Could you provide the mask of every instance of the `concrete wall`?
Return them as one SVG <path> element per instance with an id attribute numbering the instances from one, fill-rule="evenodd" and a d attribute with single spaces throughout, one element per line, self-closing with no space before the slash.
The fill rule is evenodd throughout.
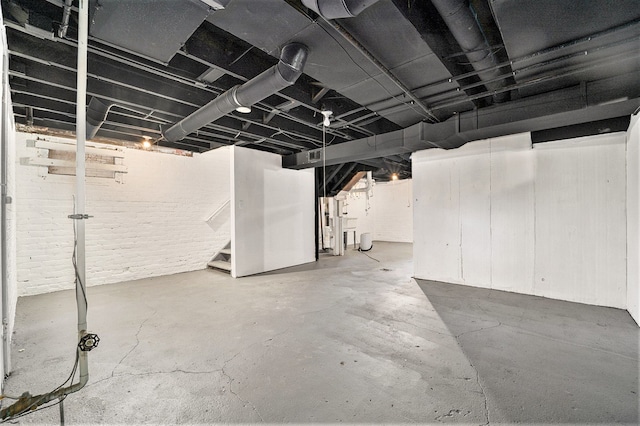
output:
<path id="1" fill-rule="evenodd" d="M 6 292 L 6 312 L 1 312 L 0 314 L 7 324 L 6 330 L 2 330 L 4 342 L 10 349 L 15 319 L 15 312 L 17 300 L 16 240 L 16 213 L 15 204 L 8 201 L 16 198 L 15 191 L 16 187 L 15 180 L 15 128 L 12 111 L 11 98 L 8 83 L 9 75 L 5 72 L 8 66 L 8 56 L 5 27 L 1 24 L 2 20 L 2 15 L 0 10 L 0 42 L 1 48 L 0 67 L 3 71 L 2 78 L 2 102 L 0 106 L 0 115 L 2 119 L 2 129 L 1 142 L 6 148 L 7 183 L 6 190 L 7 202 L 6 217 L 2 218 L 6 225 L 6 251 L 0 259 L 6 256 L 6 276 L 1 278 L 3 288 Z M 0 349 L 0 377 L 2 378 L 10 372 L 10 357 L 4 361 L 2 352 Z M 8 369 L 4 368 L 6 363 Z"/>
<path id="2" fill-rule="evenodd" d="M 636 322 L 640 325 L 640 204 L 640 115 L 632 116 L 632 120 L 627 135 L 627 309 Z"/>
<path id="3" fill-rule="evenodd" d="M 529 134 L 525 134 L 474 142 L 452 151 L 428 150 L 413 154 L 414 207 L 414 267 L 415 277 L 542 296 L 585 303 L 626 308 L 625 136 L 621 133 L 540 144 L 532 151 Z"/>
<path id="4" fill-rule="evenodd" d="M 86 187 L 87 213 L 94 216 L 86 224 L 87 286 L 104 284 L 202 269 L 215 253 L 230 240 L 230 226 L 224 227 L 215 234 L 204 220 L 230 197 L 229 148 L 223 148 L 190 157 L 125 148 L 123 162 L 129 168 L 122 184 L 110 179 L 88 177 Z M 16 206 L 18 213 L 17 238 L 18 289 L 21 296 L 72 288 L 74 275 L 71 260 L 73 249 L 73 230 L 71 220 L 66 217 L 73 209 L 72 199 L 75 189 L 75 176 L 49 175 L 40 178 L 38 167 L 17 164 Z M 33 156 L 36 149 L 26 147 L 26 139 L 35 139 L 37 135 L 17 133 L 17 157 Z M 47 140 L 64 140 L 48 136 Z"/>
<path id="5" fill-rule="evenodd" d="M 314 192 L 315 178 L 313 169 L 299 170 L 282 169 L 280 155 L 238 147 L 232 147 L 231 194 L 232 248 L 232 276 L 240 277 L 315 261 L 315 207 Z"/>
<path id="6" fill-rule="evenodd" d="M 356 241 L 359 242 L 360 234 L 367 232 L 371 234 L 374 241 L 413 242 L 413 222 L 412 183 L 411 179 L 383 182 L 376 182 L 368 202 L 364 193 L 356 193 L 350 194 L 347 200 L 348 217 L 357 217 Z M 353 232 L 349 232 L 348 237 L 348 243 L 353 245 Z"/>

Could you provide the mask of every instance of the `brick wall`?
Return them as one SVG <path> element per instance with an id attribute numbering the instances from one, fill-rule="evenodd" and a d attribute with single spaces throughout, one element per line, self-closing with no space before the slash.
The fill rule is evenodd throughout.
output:
<path id="1" fill-rule="evenodd" d="M 355 193 L 348 195 L 347 204 L 348 217 L 357 218 L 356 239 L 358 243 L 362 233 L 371 233 L 373 241 L 406 242 L 413 242 L 413 236 L 412 179 L 398 181 L 382 182 L 376 182 L 368 202 L 364 193 Z M 353 232 L 348 232 L 348 244 L 353 245 Z"/>
<path id="2" fill-rule="evenodd" d="M 383 183 L 377 183 L 374 189 L 374 197 L 371 198 L 374 221 L 374 227 L 373 240 L 381 241 L 402 242 L 413 242 L 413 234 L 412 181 L 409 179 L 404 180 L 394 181 Z"/>
<path id="3" fill-rule="evenodd" d="M 86 178 L 86 212 L 94 217 L 86 222 L 86 258 L 88 286 L 105 284 L 202 269 L 215 253 L 230 240 L 230 226 L 224 226 L 216 233 L 204 221 L 230 197 L 229 149 L 223 148 L 189 157 L 124 148 L 124 164 L 129 168 L 121 184 L 114 179 Z M 19 158 L 34 154 L 35 148 L 26 148 L 26 141 L 36 139 L 38 135 L 16 134 L 17 162 L 17 268 L 18 290 L 20 295 L 30 295 L 72 288 L 74 275 L 71 260 L 73 249 L 73 223 L 67 217 L 73 210 L 72 196 L 75 191 L 75 177 L 56 175 L 39 176 L 38 167 L 21 165 Z M 46 137 L 53 141 L 63 139 Z"/>

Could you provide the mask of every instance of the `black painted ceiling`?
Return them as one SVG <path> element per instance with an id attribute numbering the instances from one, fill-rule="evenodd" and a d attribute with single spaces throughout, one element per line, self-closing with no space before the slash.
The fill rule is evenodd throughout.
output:
<path id="1" fill-rule="evenodd" d="M 539 108 L 542 98 L 566 103 L 568 110 L 635 100 L 640 96 L 640 10 L 637 0 L 487 0 L 455 1 L 471 12 L 484 43 L 474 51 L 460 41 L 442 14 L 442 0 L 378 0 L 356 17 L 327 21 L 305 7 L 300 0 L 215 0 L 224 9 L 212 8 L 200 0 L 91 0 L 87 105 L 92 96 L 114 104 L 95 139 L 141 142 L 145 136 L 161 146 L 200 152 L 231 144 L 287 155 L 317 149 L 323 142 L 320 110 L 331 109 L 334 115 L 324 137 L 328 147 L 408 128 L 418 123 L 436 126 L 465 114 L 500 114 L 502 122 L 508 122 L 513 109 Z M 10 53 L 10 82 L 16 122 L 40 132 L 73 131 L 75 127 L 77 0 L 73 0 L 68 30 L 62 34 L 63 0 L 1 0 Z M 177 142 L 162 141 L 160 127 L 175 123 L 230 88 L 249 80 L 276 63 L 281 47 L 292 40 L 308 45 L 310 53 L 301 78 L 293 85 L 253 106 L 251 114 L 232 112 Z M 406 152 L 374 158 L 356 151 L 344 163 L 331 165 L 327 171 L 329 193 L 334 193 L 359 170 L 372 170 L 378 179 L 386 180 L 394 172 L 402 178 L 411 176 L 410 155 Z M 473 55 L 481 52 L 492 61 L 488 70 L 474 70 Z M 563 127 L 562 119 L 549 120 L 549 128 Z M 584 102 L 575 101 L 575 93 L 583 93 Z"/>

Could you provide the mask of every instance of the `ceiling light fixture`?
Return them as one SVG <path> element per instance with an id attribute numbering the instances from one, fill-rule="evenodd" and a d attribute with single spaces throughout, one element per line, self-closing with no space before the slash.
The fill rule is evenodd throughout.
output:
<path id="1" fill-rule="evenodd" d="M 395 180 L 394 181 L 399 179 L 398 174 L 396 173 L 392 173 L 391 176 L 391 180 Z"/>
<path id="2" fill-rule="evenodd" d="M 324 127 L 329 127 L 331 123 L 329 117 L 334 114 L 332 110 L 323 110 L 319 112 L 323 115 L 324 118 L 322 123 Z"/>
<path id="3" fill-rule="evenodd" d="M 251 107 L 245 106 L 238 106 L 235 110 L 240 113 L 247 114 L 251 112 L 252 111 Z"/>
<path id="4" fill-rule="evenodd" d="M 150 141 L 146 140 L 143 143 L 143 148 L 147 149 L 151 147 L 151 145 Z"/>

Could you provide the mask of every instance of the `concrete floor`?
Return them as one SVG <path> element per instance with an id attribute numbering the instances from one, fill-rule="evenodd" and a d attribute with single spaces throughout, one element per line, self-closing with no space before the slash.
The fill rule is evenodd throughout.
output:
<path id="1" fill-rule="evenodd" d="M 89 289 L 89 326 L 101 339 L 100 347 L 90 353 L 90 381 L 87 387 L 64 402 L 66 423 L 305 423 L 512 423 L 638 423 L 638 357 L 639 329 L 625 311 L 412 279 L 411 244 L 377 243 L 368 255 L 350 250 L 344 258 L 325 256 L 317 263 L 237 280 L 218 272 L 205 270 Z M 14 372 L 5 384 L 7 394 L 42 393 L 56 387 L 69 373 L 74 357 L 76 315 L 74 293 L 66 291 L 20 299 L 13 351 Z M 19 422 L 58 423 L 57 407 L 23 417 Z"/>

